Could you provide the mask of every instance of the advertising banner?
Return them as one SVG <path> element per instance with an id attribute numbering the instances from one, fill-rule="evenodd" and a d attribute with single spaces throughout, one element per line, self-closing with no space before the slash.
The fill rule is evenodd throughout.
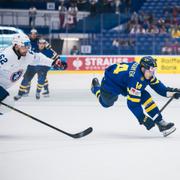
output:
<path id="1" fill-rule="evenodd" d="M 133 57 L 114 56 L 67 56 L 66 59 L 67 57 L 66 61 L 68 62 L 68 69 L 66 70 L 81 71 L 101 71 L 103 70 L 109 66 L 115 63 L 126 62 L 131 62 L 135 60 L 135 58 Z"/>
<path id="2" fill-rule="evenodd" d="M 157 71 L 158 73 L 167 74 L 179 74 L 180 72 L 180 57 L 176 56 L 152 56 L 157 59 L 157 64 L 158 66 Z M 136 58 L 135 56 L 135 60 L 139 62 L 139 61 L 141 58 L 141 56 L 137 56 Z"/>
<path id="3" fill-rule="evenodd" d="M 98 55 L 100 56 L 93 56 L 87 55 L 85 56 L 61 56 L 61 60 L 65 61 L 68 63 L 68 67 L 66 71 L 60 71 L 58 72 L 69 73 L 95 73 L 95 71 L 98 73 L 100 73 L 104 71 L 107 67 L 113 64 L 123 62 L 131 62 L 135 61 L 139 62 L 140 60 L 143 56 L 104 56 Z M 180 56 L 167 56 L 163 55 L 165 56 L 152 56 L 157 59 L 157 66 L 158 64 L 157 72 L 163 74 L 180 74 Z"/>

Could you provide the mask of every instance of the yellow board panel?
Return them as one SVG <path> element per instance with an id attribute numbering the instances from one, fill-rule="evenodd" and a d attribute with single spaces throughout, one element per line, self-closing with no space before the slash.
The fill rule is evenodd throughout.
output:
<path id="1" fill-rule="evenodd" d="M 157 63 L 158 67 L 157 72 L 163 74 L 180 74 L 180 56 L 152 56 L 157 59 Z M 135 61 L 139 62 L 142 56 L 137 56 L 136 58 L 135 56 Z"/>

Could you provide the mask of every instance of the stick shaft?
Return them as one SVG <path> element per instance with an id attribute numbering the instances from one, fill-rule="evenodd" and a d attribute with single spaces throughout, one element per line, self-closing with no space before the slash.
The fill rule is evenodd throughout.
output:
<path id="1" fill-rule="evenodd" d="M 172 96 L 166 103 L 160 110 L 161 113 L 168 105 L 174 98 L 174 96 Z"/>
<path id="2" fill-rule="evenodd" d="M 2 102 L 0 102 L 0 104 L 1 104 L 11 109 L 24 115 L 40 123 L 45 125 L 58 131 L 69 136 L 70 134 L 60 129 L 45 122 L 40 120 L 40 119 L 37 118 L 32 116 L 33 115 L 30 115 L 24 112 L 9 105 Z"/>

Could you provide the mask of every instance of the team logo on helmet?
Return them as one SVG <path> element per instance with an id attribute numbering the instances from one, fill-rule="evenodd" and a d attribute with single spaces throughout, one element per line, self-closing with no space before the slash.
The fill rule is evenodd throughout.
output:
<path id="1" fill-rule="evenodd" d="M 14 82 L 18 80 L 19 80 L 23 73 L 23 70 L 19 70 L 19 71 L 13 73 L 10 78 L 11 81 Z"/>

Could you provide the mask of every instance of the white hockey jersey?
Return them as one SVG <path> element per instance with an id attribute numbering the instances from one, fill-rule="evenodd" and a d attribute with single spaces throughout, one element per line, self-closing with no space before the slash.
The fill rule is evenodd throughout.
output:
<path id="1" fill-rule="evenodd" d="M 25 72 L 28 65 L 40 65 L 51 66 L 53 61 L 52 60 L 41 53 L 28 52 L 26 55 L 27 56 L 21 56 L 21 58 L 19 60 L 18 57 L 11 46 L 10 46 L 0 53 L 0 86 L 1 86 L 6 89 L 11 87 Z"/>

